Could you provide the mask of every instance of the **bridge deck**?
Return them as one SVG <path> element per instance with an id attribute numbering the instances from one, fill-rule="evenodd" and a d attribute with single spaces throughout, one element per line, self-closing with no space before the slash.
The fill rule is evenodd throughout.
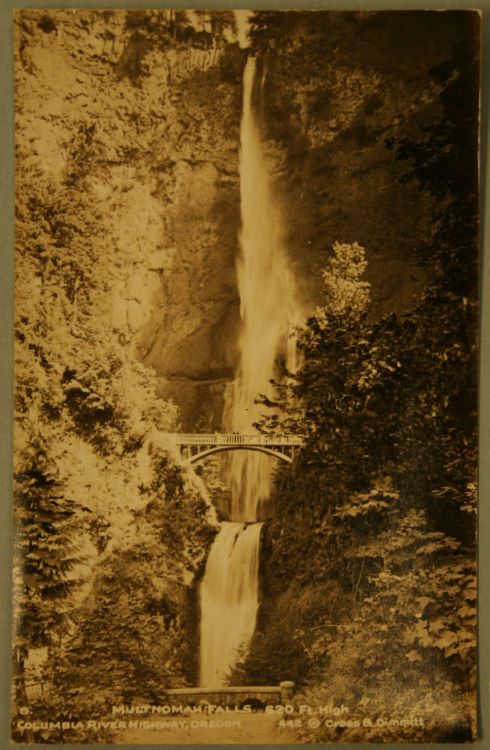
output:
<path id="1" fill-rule="evenodd" d="M 291 435 L 272 435 L 254 434 L 248 435 L 236 433 L 191 433 L 187 434 L 173 434 L 176 444 L 185 446 L 200 445 L 220 445 L 237 446 L 241 445 L 256 446 L 299 446 L 303 444 L 304 440 L 303 436 Z"/>

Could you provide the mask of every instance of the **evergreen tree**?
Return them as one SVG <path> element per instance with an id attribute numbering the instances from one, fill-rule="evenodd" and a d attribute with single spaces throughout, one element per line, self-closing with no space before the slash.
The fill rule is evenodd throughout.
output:
<path id="1" fill-rule="evenodd" d="M 28 707 L 30 703 L 27 693 L 25 664 L 30 650 L 55 645 L 69 631 L 73 606 L 72 593 L 78 582 L 73 576 L 75 566 L 79 563 L 77 538 L 83 519 L 83 511 L 79 504 L 64 496 L 63 485 L 56 479 L 56 469 L 52 465 L 41 436 L 31 435 L 32 440 L 20 470 L 15 474 L 14 487 L 15 506 L 14 519 L 14 554 L 13 575 L 14 595 L 13 666 L 15 701 L 16 707 Z"/>

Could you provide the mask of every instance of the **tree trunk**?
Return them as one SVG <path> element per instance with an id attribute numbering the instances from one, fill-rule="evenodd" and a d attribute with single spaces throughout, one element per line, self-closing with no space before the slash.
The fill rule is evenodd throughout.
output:
<path id="1" fill-rule="evenodd" d="M 20 713 L 20 709 L 23 709 L 22 716 L 26 720 L 32 719 L 26 687 L 25 678 L 25 659 L 28 652 L 26 647 L 22 646 L 16 646 L 14 650 L 13 659 L 13 677 L 15 688 L 15 704 L 12 711 L 13 717 L 19 717 Z M 23 742 L 28 743 L 34 743 L 34 735 L 32 729 L 26 729 L 22 734 Z"/>

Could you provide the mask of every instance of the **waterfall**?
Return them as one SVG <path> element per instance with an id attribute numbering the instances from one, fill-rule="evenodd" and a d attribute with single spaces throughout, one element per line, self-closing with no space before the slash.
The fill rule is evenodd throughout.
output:
<path id="1" fill-rule="evenodd" d="M 201 637 L 203 644 L 201 667 L 202 683 L 206 686 L 217 686 L 225 684 L 229 667 L 234 664 L 239 651 L 251 638 L 255 625 L 257 606 L 260 524 L 245 525 L 231 522 L 224 524 L 210 552 L 201 589 Z"/>
<path id="2" fill-rule="evenodd" d="M 284 225 L 279 204 L 274 194 L 265 151 L 254 114 L 252 103 L 255 72 L 255 59 L 249 57 L 245 66 L 243 89 L 243 108 L 240 132 L 241 253 L 237 263 L 237 270 L 241 323 L 239 342 L 240 360 L 236 378 L 231 388 L 224 420 L 229 431 L 247 434 L 256 431 L 253 426 L 260 418 L 263 407 L 254 403 L 259 394 L 270 394 L 269 382 L 276 374 L 276 361 L 281 356 L 290 370 L 294 368 L 295 351 L 294 342 L 290 337 L 291 330 L 300 320 L 294 281 L 285 250 Z M 224 522 L 210 552 L 201 588 L 201 685 L 210 687 L 226 684 L 227 676 L 253 635 L 258 605 L 258 565 L 261 524 L 256 522 L 261 504 L 269 497 L 272 484 L 272 459 L 253 451 L 233 451 L 228 464 L 228 478 L 232 493 L 231 522 Z"/>
<path id="3" fill-rule="evenodd" d="M 237 264 L 238 285 L 242 326 L 239 341 L 240 361 L 238 373 L 232 389 L 230 411 L 228 418 L 231 429 L 240 433 L 254 432 L 253 424 L 259 420 L 264 407 L 254 403 L 258 395 L 270 392 L 269 380 L 276 374 L 275 362 L 279 354 L 287 358 L 288 368 L 294 365 L 294 347 L 288 335 L 299 320 L 294 279 L 288 263 L 284 238 L 284 224 L 279 203 L 275 197 L 267 164 L 266 155 L 252 108 L 252 96 L 255 71 L 255 60 L 249 57 L 244 74 L 243 113 L 241 127 L 240 177 L 242 230 L 240 239 L 242 251 Z M 261 502 L 269 497 L 271 488 L 271 459 L 260 454 L 245 452 L 233 452 L 231 459 L 232 513 L 235 518 L 247 521 L 255 521 Z"/>

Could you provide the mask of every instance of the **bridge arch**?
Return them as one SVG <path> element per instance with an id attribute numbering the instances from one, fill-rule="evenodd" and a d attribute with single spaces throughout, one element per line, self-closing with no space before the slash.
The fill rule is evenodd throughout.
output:
<path id="1" fill-rule="evenodd" d="M 246 445 L 218 445 L 204 448 L 186 458 L 189 464 L 194 464 L 199 462 L 214 454 L 227 451 L 242 450 L 261 452 L 262 453 L 283 461 L 287 463 L 292 463 L 292 457 L 286 453 L 266 446 Z"/>
<path id="2" fill-rule="evenodd" d="M 179 447 L 181 455 L 185 462 L 189 464 L 197 463 L 216 453 L 233 450 L 250 450 L 260 452 L 289 464 L 293 461 L 294 452 L 304 444 L 304 437 L 296 435 L 276 435 L 228 433 L 216 433 L 211 434 L 201 433 L 175 434 L 170 436 L 174 444 Z"/>

